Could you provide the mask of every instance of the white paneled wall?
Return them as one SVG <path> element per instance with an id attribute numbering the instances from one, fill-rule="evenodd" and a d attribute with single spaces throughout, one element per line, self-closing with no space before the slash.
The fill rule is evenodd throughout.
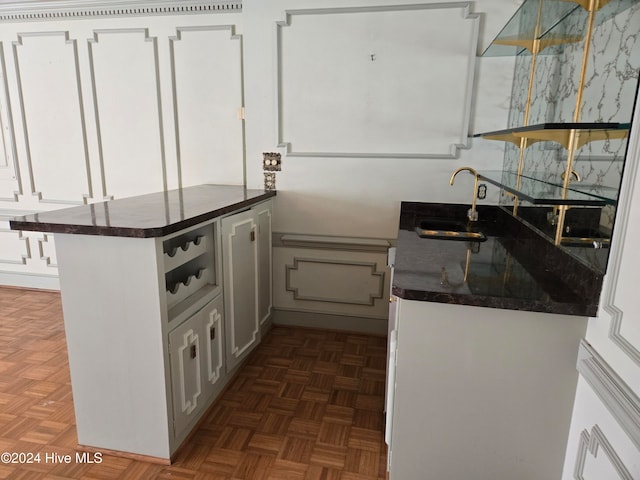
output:
<path id="1" fill-rule="evenodd" d="M 582 346 L 578 366 L 581 376 L 576 396 L 562 480 L 576 479 L 593 480 L 605 479 L 640 480 L 640 316 L 638 312 L 638 272 L 640 268 L 640 256 L 635 246 L 640 235 L 640 170 L 638 165 L 640 158 L 640 109 L 635 110 L 621 192 L 617 208 L 616 222 L 608 268 L 601 297 L 599 315 L 589 320 L 586 336 L 586 343 Z"/>
<path id="2" fill-rule="evenodd" d="M 179 28 L 170 43 L 173 78 L 174 105 L 176 122 L 176 137 L 179 141 L 177 152 L 183 186 L 200 184 L 205 179 L 214 179 L 218 183 L 235 183 L 244 178 L 243 163 L 223 160 L 237 157 L 241 151 L 237 148 L 244 145 L 244 131 L 242 122 L 236 120 L 241 114 L 240 106 L 244 105 L 242 75 L 242 35 L 236 35 L 234 25 L 191 27 Z M 198 96 L 192 95 L 194 91 L 201 92 Z M 226 65 L 223 70 L 219 65 Z"/>
<path id="3" fill-rule="evenodd" d="M 21 114 L 21 129 L 24 140 L 24 162 L 29 182 L 28 191 L 44 203 L 79 204 L 92 197 L 92 192 L 79 71 L 77 41 L 69 38 L 69 31 L 35 31 L 26 33 L 18 33 L 12 44 L 12 54 L 14 63 L 19 110 Z M 65 172 L 64 183 L 61 179 L 61 172 Z"/>
<path id="4" fill-rule="evenodd" d="M 227 2 L 215 8 L 215 2 L 190 0 L 173 9 L 178 13 L 167 14 L 167 0 L 137 3 L 148 6 L 145 14 L 134 8 L 136 2 L 128 2 L 128 8 L 112 8 L 112 15 L 98 15 L 90 2 L 63 2 L 77 15 L 71 19 L 51 8 L 43 8 L 36 22 L 30 5 L 10 13 L 1 5 L 0 57 L 0 284 L 58 288 L 53 236 L 9 230 L 8 220 L 13 216 L 204 183 L 244 184 L 243 51 L 239 4 Z M 189 9 L 206 13 L 182 13 Z"/>
<path id="5" fill-rule="evenodd" d="M 477 53 L 482 51 L 518 7 L 520 0 L 486 0 L 482 2 L 371 0 L 356 3 L 345 0 L 243 0 L 247 158 L 247 186 L 255 187 L 263 184 L 262 170 L 255 168 L 265 150 L 282 153 L 282 171 L 277 173 L 274 219 L 274 231 L 324 235 L 391 239 L 396 237 L 400 201 L 471 202 L 471 175 L 451 187 L 448 180 L 453 170 L 464 165 L 489 170 L 500 168 L 504 147 L 496 142 L 469 140 L 468 132 L 497 130 L 506 126 L 513 66 L 513 58 L 476 58 Z M 490 188 L 488 202 L 497 203 L 497 191 Z"/>
<path id="6" fill-rule="evenodd" d="M 514 11 L 521 0 L 486 0 L 480 8 L 471 2 L 421 0 L 412 4 L 399 0 L 368 0 L 357 5 L 345 0 L 244 0 L 241 10 L 209 10 L 205 13 L 155 15 L 166 6 L 183 11 L 198 3 L 210 7 L 216 0 L 134 0 L 120 13 L 121 0 L 104 0 L 114 6 L 108 15 L 97 15 L 91 2 L 63 0 L 79 14 L 73 19 L 52 13 L 53 5 L 36 18 L 29 3 L 15 16 L 3 14 L 2 4 L 0 110 L 4 156 L 0 161 L 0 212 L 33 212 L 209 182 L 263 187 L 262 152 L 283 152 L 283 171 L 278 172 L 274 224 L 285 235 L 331 236 L 336 239 L 319 247 L 279 245 L 274 256 L 274 307 L 282 312 L 306 312 L 310 317 L 370 319 L 384 332 L 388 286 L 385 249 L 364 252 L 345 247 L 352 240 L 389 243 L 396 235 L 400 200 L 470 201 L 470 178 L 448 186 L 450 172 L 464 163 L 490 169 L 501 164 L 501 146 L 488 142 L 472 143 L 468 137 L 469 131 L 504 127 L 513 59 L 478 60 L 476 56 Z M 1 238 L 11 263 L 0 263 L 0 283 L 21 284 L 30 274 L 44 275 L 52 289 L 57 283 L 53 237 L 5 231 Z M 33 286 L 42 286 L 41 278 L 34 276 Z M 150 11 L 134 8 L 134 4 L 147 5 Z"/>
<path id="7" fill-rule="evenodd" d="M 167 187 L 164 136 L 158 51 L 158 38 L 150 33 L 148 28 L 114 28 L 95 30 L 92 38 L 88 41 L 91 81 L 90 87 L 94 104 L 103 192 L 106 197 L 125 197 L 147 192 L 162 191 Z"/>
<path id="8" fill-rule="evenodd" d="M 286 10 L 283 20 L 277 22 L 277 38 L 279 142 L 293 156 L 310 156 L 418 158 L 444 158 L 457 156 L 457 149 L 468 145 L 469 118 L 478 36 L 479 14 L 471 12 L 471 4 L 451 3 L 377 6 Z M 447 109 L 433 108 L 447 104 Z"/>
<path id="9" fill-rule="evenodd" d="M 273 321 L 287 323 L 293 311 L 296 323 L 316 327 L 327 326 L 329 321 L 332 328 L 360 329 L 378 333 L 386 333 L 390 284 L 390 277 L 387 265 L 387 251 L 390 245 L 388 241 L 371 239 L 283 234 L 275 233 L 273 264 L 274 305 L 277 310 Z"/>

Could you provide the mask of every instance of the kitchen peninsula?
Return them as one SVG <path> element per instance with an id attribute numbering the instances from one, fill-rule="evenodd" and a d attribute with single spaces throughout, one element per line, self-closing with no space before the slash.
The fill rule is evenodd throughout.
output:
<path id="1" fill-rule="evenodd" d="M 64 317 L 79 447 L 111 451 L 167 464 L 249 352 L 260 342 L 261 329 L 267 328 L 271 311 L 271 200 L 276 191 L 249 190 L 241 186 L 202 185 L 14 218 L 11 229 L 54 233 L 59 266 Z"/>

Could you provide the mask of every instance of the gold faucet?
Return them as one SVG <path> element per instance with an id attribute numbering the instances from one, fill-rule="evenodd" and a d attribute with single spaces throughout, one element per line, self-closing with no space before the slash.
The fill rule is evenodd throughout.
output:
<path id="1" fill-rule="evenodd" d="M 472 202 L 471 207 L 467 213 L 468 219 L 471 221 L 478 221 L 478 214 L 476 210 L 476 202 L 478 190 L 478 182 L 479 176 L 476 170 L 470 167 L 460 167 L 452 173 L 450 180 L 451 187 L 454 183 L 455 178 L 457 174 L 463 171 L 469 171 L 474 177 L 474 182 Z"/>
<path id="2" fill-rule="evenodd" d="M 577 182 L 581 182 L 581 176 L 575 170 L 571 170 L 571 176 L 574 177 Z M 566 172 L 563 172 L 561 175 L 561 179 L 564 181 L 566 176 Z"/>

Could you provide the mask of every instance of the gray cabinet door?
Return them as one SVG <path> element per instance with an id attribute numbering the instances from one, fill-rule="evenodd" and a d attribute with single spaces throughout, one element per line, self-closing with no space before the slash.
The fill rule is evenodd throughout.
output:
<path id="1" fill-rule="evenodd" d="M 272 215 L 271 202 L 267 202 L 253 208 L 258 228 L 258 283 L 259 287 L 258 296 L 258 310 L 259 320 L 261 325 L 270 318 L 272 307 L 272 234 L 271 221 Z"/>
<path id="2" fill-rule="evenodd" d="M 223 296 L 219 295 L 203 309 L 202 314 L 201 323 L 203 347 L 202 358 L 202 376 L 204 396 L 207 400 L 219 390 L 218 384 L 223 376 L 224 355 L 223 357 L 224 321 L 224 313 Z"/>
<path id="3" fill-rule="evenodd" d="M 258 294 L 258 277 L 257 258 L 258 254 L 257 227 L 254 210 L 248 210 L 222 219 L 221 224 L 224 286 L 225 308 L 226 354 L 226 371 L 230 371 L 239 364 L 259 341 Z"/>
<path id="4" fill-rule="evenodd" d="M 223 323 L 223 297 L 219 295 L 187 320 L 169 333 L 169 348 L 171 367 L 171 379 L 173 402 L 174 434 L 178 438 L 185 428 L 193 425 L 203 410 L 208 407 L 214 397 L 222 387 L 220 381 L 223 377 L 223 340 L 224 336 Z"/>
<path id="5" fill-rule="evenodd" d="M 202 388 L 201 364 L 202 348 L 202 309 L 169 333 L 169 349 L 171 365 L 171 380 L 173 401 L 174 433 L 177 437 L 201 411 L 205 401 Z"/>

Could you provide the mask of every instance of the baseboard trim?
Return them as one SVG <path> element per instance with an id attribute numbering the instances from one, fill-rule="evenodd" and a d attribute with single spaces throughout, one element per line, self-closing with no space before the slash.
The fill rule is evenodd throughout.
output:
<path id="1" fill-rule="evenodd" d="M 274 309 L 272 317 L 273 325 L 281 325 L 305 327 L 364 333 L 383 335 L 387 335 L 387 319 L 380 319 L 331 314 L 311 312 L 306 312 Z"/>
<path id="2" fill-rule="evenodd" d="M 60 291 L 60 284 L 58 276 L 53 276 L 23 273 L 0 271 L 0 285 L 6 286 L 42 290 L 47 290 Z"/>

